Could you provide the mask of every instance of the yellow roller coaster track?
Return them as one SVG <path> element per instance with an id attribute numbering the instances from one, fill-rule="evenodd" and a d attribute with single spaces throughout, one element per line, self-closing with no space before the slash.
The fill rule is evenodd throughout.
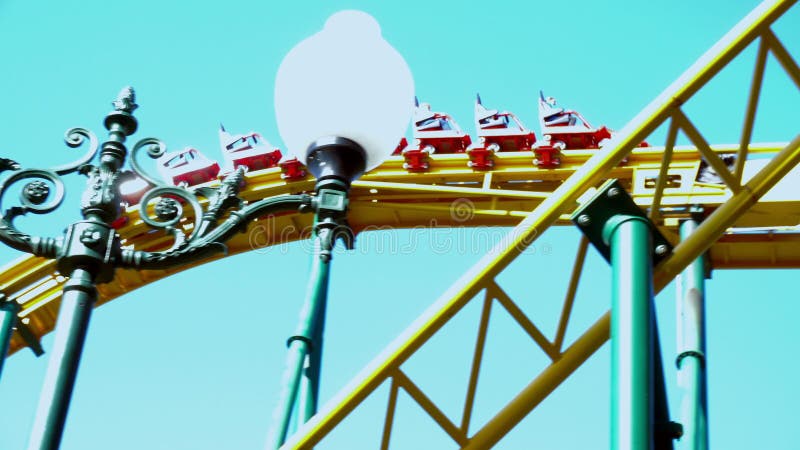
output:
<path id="1" fill-rule="evenodd" d="M 586 240 L 581 240 L 554 337 L 550 341 L 504 290 L 496 279 L 547 227 L 559 224 L 586 192 L 605 178 L 624 178 L 639 205 L 650 207 L 649 216 L 674 238 L 674 221 L 663 207 L 699 204 L 714 211 L 654 269 L 654 286 L 657 293 L 693 260 L 710 249 L 716 267 L 759 265 L 754 261 L 761 259 L 763 266 L 778 265 L 778 247 L 761 256 L 746 240 L 759 240 L 758 248 L 769 248 L 770 232 L 751 234 L 735 233 L 735 226 L 779 227 L 798 225 L 797 209 L 789 204 L 800 195 L 789 187 L 800 179 L 794 168 L 800 160 L 800 133 L 787 129 L 787 143 L 751 177 L 744 178 L 747 156 L 757 149 L 750 142 L 767 55 L 771 53 L 800 90 L 800 68 L 769 27 L 796 2 L 792 1 L 766 1 L 757 7 L 625 127 L 611 142 L 577 167 L 512 230 L 507 237 L 456 282 L 437 301 L 286 443 L 283 448 L 310 448 L 323 441 L 329 432 L 381 386 L 390 386 L 380 447 L 389 448 L 399 390 L 405 391 L 460 448 L 481 449 L 492 447 L 609 339 L 610 315 L 607 311 L 567 346 L 564 341 L 587 248 Z M 469 429 L 492 307 L 505 309 L 550 359 L 550 364 L 477 430 Z M 475 346 L 460 420 L 451 420 L 404 371 L 402 365 L 469 302 L 484 302 L 476 333 Z M 680 107 L 749 45 L 757 40 L 759 46 L 734 169 L 729 170 Z M 673 147 L 681 130 L 725 183 L 724 194 L 712 201 L 710 188 L 684 184 L 694 179 L 680 174 L 680 186 L 667 187 L 669 175 L 678 175 L 692 164 L 682 158 L 695 153 Z M 662 124 L 669 124 L 665 147 L 651 152 L 634 148 Z M 788 242 L 797 242 L 797 233 L 789 233 L 785 248 L 796 262 L 787 265 L 797 267 L 798 248 Z M 783 215 L 781 206 L 770 204 L 773 198 L 788 206 L 783 220 L 771 214 Z M 705 194 L 686 197 L 679 190 L 703 190 Z M 792 172 L 784 188 L 777 182 Z M 769 224 L 758 222 L 758 217 L 770 217 Z M 653 189 L 648 191 L 649 179 L 653 179 Z"/>
<path id="2" fill-rule="evenodd" d="M 432 156 L 431 171 L 411 174 L 402 168 L 402 158 L 396 157 L 354 184 L 351 196 L 350 223 L 358 231 L 389 227 L 480 226 L 493 225 L 516 226 L 595 154 L 597 150 L 563 151 L 562 164 L 558 169 L 539 169 L 532 162 L 534 155 L 529 152 L 497 154 L 493 171 L 477 172 L 467 167 L 468 155 L 462 154 Z M 753 229 L 746 234 L 731 232 L 717 242 L 711 252 L 714 267 L 800 267 L 800 229 L 795 233 L 783 231 L 800 222 L 800 193 L 777 189 L 758 205 L 738 219 L 736 227 Z M 38 338 L 53 329 L 56 320 L 63 277 L 56 274 L 53 261 L 32 257 L 24 257 L 7 265 L 0 275 L 0 290 L 21 305 L 20 318 Z M 711 210 L 731 199 L 731 192 L 723 186 L 695 182 L 700 163 L 699 153 L 693 148 L 675 148 L 668 173 L 671 187 L 664 188 L 661 203 L 665 227 L 674 237 L 678 218 L 687 216 L 684 205 L 701 205 Z M 264 219 L 251 224 L 247 232 L 230 241 L 228 255 L 305 237 L 310 229 L 310 216 L 293 213 Z M 657 177 L 664 149 L 651 147 L 638 149 L 608 175 L 626 181 L 635 199 L 642 207 L 649 208 L 653 203 L 656 191 L 652 181 Z M 240 194 L 243 199 L 250 201 L 291 192 L 313 190 L 313 180 L 290 182 L 283 181 L 277 168 L 247 174 L 247 188 Z M 114 281 L 99 286 L 99 305 L 176 272 L 172 270 L 142 271 L 118 270 Z M 119 230 L 125 244 L 150 249 L 162 246 L 170 239 L 164 234 L 151 234 L 147 225 L 138 218 L 137 205 L 128 211 L 128 225 Z M 779 151 L 785 144 L 752 145 L 749 153 L 769 155 Z M 15 351 L 26 344 L 18 333 L 12 340 L 11 351 Z M 719 146 L 713 151 L 727 153 L 736 152 L 736 146 Z M 571 225 L 566 216 L 555 221 L 559 225 Z M 465 206 L 467 216 L 459 216 L 459 206 Z M 747 164 L 755 166 L 767 160 L 754 160 Z"/>
<path id="3" fill-rule="evenodd" d="M 580 244 L 554 339 L 548 340 L 497 283 L 496 277 L 550 225 L 572 225 L 567 218 L 586 193 L 605 179 L 618 178 L 676 248 L 654 271 L 655 288 L 658 292 L 694 259 L 708 251 L 713 268 L 800 267 L 800 192 L 796 188 L 800 173 L 795 167 L 800 159 L 800 134 L 788 129 L 783 143 L 757 144 L 750 143 L 767 55 L 771 53 L 799 89 L 800 69 L 769 26 L 796 2 L 792 1 L 767 1 L 756 8 L 600 150 L 563 150 L 560 166 L 552 170 L 535 167 L 532 152 L 497 153 L 492 171 L 477 171 L 469 168 L 467 154 L 432 155 L 429 171 L 413 174 L 402 168 L 403 159 L 396 156 L 352 185 L 349 220 L 356 232 L 384 227 L 514 226 L 507 238 L 466 273 L 376 359 L 288 442 L 283 448 L 312 448 L 383 383 L 390 384 L 381 448 L 389 446 L 398 391 L 404 389 L 457 444 L 464 448 L 487 448 L 497 442 L 605 342 L 609 334 L 609 313 L 603 315 L 566 348 L 564 339 L 587 248 L 586 240 Z M 479 430 L 470 430 L 470 421 L 490 312 L 497 302 L 513 317 L 550 358 L 551 363 Z M 463 410 L 458 424 L 447 417 L 403 371 L 401 365 L 470 301 L 484 302 Z M 746 47 L 757 42 L 758 51 L 739 144 L 710 145 L 680 107 Z M 54 329 L 63 277 L 55 273 L 53 262 L 27 256 L 11 263 L 0 273 L 0 291 L 21 305 L 19 316 L 34 340 Z M 294 213 L 260 219 L 229 243 L 228 255 L 307 237 L 312 218 Z M 276 168 L 248 173 L 242 199 L 252 201 L 276 195 L 313 190 L 313 179 L 285 182 Z M 100 286 L 97 306 L 139 287 L 184 269 L 157 271 L 118 270 L 114 281 Z M 170 241 L 166 235 L 150 233 L 135 205 L 127 211 L 128 223 L 119 230 L 125 244 L 145 249 L 163 248 Z M 709 214 L 695 233 L 681 243 L 677 237 L 678 220 L 688 215 L 688 207 L 700 205 Z M 663 124 L 669 124 L 664 147 L 635 147 Z M 705 184 L 696 181 L 702 159 L 720 176 L 721 184 Z M 18 332 L 11 342 L 11 353 L 28 344 Z M 674 146 L 680 130 L 693 142 L 691 147 Z M 728 169 L 719 154 L 736 154 L 735 168 Z M 466 215 L 460 215 L 458 207 L 467 204 Z"/>

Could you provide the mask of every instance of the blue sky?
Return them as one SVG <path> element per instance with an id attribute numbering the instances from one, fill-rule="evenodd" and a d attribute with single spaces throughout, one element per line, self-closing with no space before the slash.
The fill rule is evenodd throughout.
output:
<path id="1" fill-rule="evenodd" d="M 486 106 L 513 111 L 536 132 L 536 98 L 541 88 L 595 123 L 619 129 L 758 3 L 754 1 L 590 2 L 390 2 L 344 1 L 191 3 L 3 0 L 0 4 L 0 156 L 15 158 L 27 167 L 47 167 L 75 159 L 61 140 L 65 129 L 85 125 L 102 137 L 102 120 L 119 88 L 130 83 L 137 89 L 139 137 L 158 136 L 174 150 L 190 144 L 218 159 L 217 126 L 222 121 L 231 132 L 255 130 L 280 146 L 272 106 L 274 77 L 283 56 L 299 41 L 318 30 L 330 14 L 341 9 L 361 9 L 376 17 L 387 40 L 404 55 L 413 73 L 419 98 L 453 115 L 470 133 L 474 93 L 480 91 Z M 305 288 L 309 246 L 299 243 L 245 254 L 200 267 L 140 289 L 95 311 L 63 440 L 63 450 L 126 449 L 262 449 L 283 369 L 285 338 L 292 332 Z M 711 446 L 724 449 L 790 449 L 800 437 L 795 421 L 800 367 L 792 358 L 792 344 L 798 337 L 793 321 L 800 311 L 791 293 L 796 271 L 717 271 L 708 284 L 708 330 Z M 503 235 L 499 229 L 440 229 L 421 232 L 396 230 L 362 236 L 357 252 L 337 252 L 333 268 L 323 372 L 322 402 L 333 395 Z M 498 448 L 588 449 L 608 447 L 608 349 L 607 345 L 499 444 Z M 548 335 L 552 334 L 577 243 L 575 231 L 561 228 L 542 235 L 531 252 L 498 279 Z M 484 421 L 534 375 L 543 360 L 507 319 L 493 318 L 474 422 Z M 478 312 L 473 306 L 408 365 L 408 370 L 430 396 L 452 415 L 460 403 Z M 25 448 L 47 361 L 23 350 L 9 359 L 0 382 L 0 450 Z M 737 143 L 754 51 L 750 50 L 686 108 L 711 143 Z M 787 141 L 795 136 L 798 94 L 770 59 L 754 137 L 755 142 Z M 568 341 L 608 307 L 608 266 L 590 249 L 589 274 L 582 282 Z M 416 409 L 402 406 L 393 448 L 450 448 Z M 657 300 L 673 417 L 679 400 L 674 371 L 674 289 L 670 286 Z M 366 438 L 379 435 L 381 396 L 350 424 L 357 434 L 338 433 L 328 449 L 375 448 Z M 774 29 L 790 51 L 800 50 L 800 13 L 792 10 Z M 38 232 L 58 233 L 57 221 L 38 217 L 20 222 Z M 411 249 L 405 253 L 380 250 L 377 241 L 390 239 Z M 61 209 L 64 222 L 76 213 L 74 194 Z M 1 249 L 3 262 L 16 256 L 11 250 Z M 438 251 L 443 241 L 453 244 L 450 252 Z"/>

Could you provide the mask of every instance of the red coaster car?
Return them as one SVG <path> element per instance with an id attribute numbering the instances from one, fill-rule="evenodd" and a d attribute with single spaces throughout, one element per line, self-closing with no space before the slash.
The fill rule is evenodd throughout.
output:
<path id="1" fill-rule="evenodd" d="M 298 180 L 305 178 L 307 174 L 306 168 L 297 158 L 294 157 L 281 160 L 278 165 L 281 169 L 281 178 L 288 181 Z"/>
<path id="2" fill-rule="evenodd" d="M 445 113 L 437 112 L 432 112 L 429 104 L 416 102 L 416 106 L 413 117 L 415 145 L 406 147 L 402 152 L 406 161 L 404 168 L 413 171 L 423 171 L 429 168 L 428 155 L 435 153 L 447 154 L 452 153 L 464 153 L 472 142 L 469 135 L 463 132 L 451 116 Z"/>
<path id="3" fill-rule="evenodd" d="M 600 147 L 606 139 L 611 139 L 611 131 L 606 127 L 595 128 L 578 112 L 557 107 L 555 98 L 547 96 L 547 99 L 540 90 L 539 109 L 539 118 L 545 146 L 549 145 L 560 150 L 569 149 L 595 149 Z"/>
<path id="4" fill-rule="evenodd" d="M 478 94 L 475 106 L 475 125 L 480 143 L 478 146 L 469 149 L 470 159 L 470 167 L 477 169 L 487 169 L 493 166 L 492 153 L 499 151 L 530 151 L 536 140 L 534 132 L 526 129 L 514 114 L 506 111 L 500 112 L 496 109 L 488 110 L 482 104 L 480 96 Z"/>
<path id="5" fill-rule="evenodd" d="M 225 162 L 225 166 L 226 170 L 234 170 L 240 166 L 244 166 L 250 170 L 259 170 L 277 166 L 282 156 L 281 152 L 278 148 L 274 147 L 259 134 L 254 132 L 246 134 L 234 135 L 229 134 L 221 124 L 220 126 L 219 136 L 221 149 Z"/>
<path id="6" fill-rule="evenodd" d="M 404 149 L 408 148 L 408 142 L 406 138 L 407 137 L 401 137 L 400 141 L 395 149 L 392 154 L 393 156 L 396 155 L 401 155 Z"/>
<path id="7" fill-rule="evenodd" d="M 159 158 L 158 163 L 158 170 L 164 180 L 171 180 L 173 184 L 178 185 L 182 183 L 191 186 L 207 182 L 216 179 L 220 171 L 218 163 L 209 159 L 197 150 L 188 146 L 183 150 L 166 154 Z"/>

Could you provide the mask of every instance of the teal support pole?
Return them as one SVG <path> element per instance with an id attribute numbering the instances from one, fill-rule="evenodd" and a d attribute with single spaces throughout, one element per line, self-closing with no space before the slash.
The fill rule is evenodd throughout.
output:
<path id="1" fill-rule="evenodd" d="M 707 417 L 707 387 L 705 361 L 706 350 L 705 335 L 705 262 L 702 256 L 691 263 L 680 276 L 678 307 L 678 355 L 676 363 L 678 370 L 678 383 L 683 391 L 681 406 L 681 419 L 684 429 L 683 441 L 687 443 L 685 448 L 693 450 L 708 450 Z M 680 226 L 680 236 L 682 240 L 692 234 L 699 224 L 693 217 L 682 222 Z"/>
<path id="2" fill-rule="evenodd" d="M 17 302 L 13 301 L 8 301 L 3 298 L 0 298 L 0 375 L 2 375 L 2 371 L 5 359 L 8 353 L 8 351 L 15 324 L 17 320 L 17 314 L 19 310 L 19 306 Z"/>
<path id="3" fill-rule="evenodd" d="M 298 405 L 297 414 L 306 419 L 316 413 L 319 378 L 319 364 L 322 347 L 321 337 L 327 300 L 331 255 L 333 244 L 332 234 L 334 231 L 328 228 L 319 228 L 315 241 L 315 252 L 312 262 L 311 272 L 305 301 L 301 311 L 299 324 L 295 333 L 288 341 L 288 354 L 279 403 L 274 415 L 267 449 L 278 449 L 286 440 L 292 413 L 295 408 L 300 383 L 305 373 L 309 387 L 303 405 Z M 307 362 L 311 364 L 307 368 L 315 370 L 305 370 Z"/>
<path id="4" fill-rule="evenodd" d="M 321 376 L 321 364 L 324 345 L 323 341 L 326 311 L 326 306 L 327 302 L 323 300 L 320 305 L 319 317 L 317 321 L 312 340 L 313 344 L 313 350 L 308 356 L 308 363 L 303 374 L 302 385 L 303 393 L 300 405 L 302 411 L 298 415 L 298 425 L 303 424 L 312 418 L 316 413 L 318 408 L 319 388 Z"/>
<path id="5" fill-rule="evenodd" d="M 68 409 L 76 377 L 93 305 L 96 299 L 96 289 L 90 273 L 82 269 L 75 269 L 64 286 L 61 306 L 56 327 L 52 353 L 48 365 L 28 449 L 33 450 L 58 450 L 62 436 Z"/>
<path id="6" fill-rule="evenodd" d="M 658 326 L 656 318 L 655 310 L 653 307 L 652 329 L 653 337 L 654 385 L 654 450 L 674 450 L 674 439 L 679 438 L 682 434 L 682 429 L 681 425 L 670 420 L 669 406 L 668 402 L 666 384 L 659 335 Z"/>
<path id="7" fill-rule="evenodd" d="M 611 356 L 611 449 L 616 450 L 673 450 L 673 439 L 681 436 L 681 425 L 670 421 L 665 380 L 653 296 L 652 267 L 669 255 L 672 247 L 670 243 L 647 218 L 618 180 L 610 179 L 602 185 L 591 199 L 583 204 L 572 214 L 571 219 L 612 267 Z"/>
<path id="8" fill-rule="evenodd" d="M 612 382 L 611 415 L 611 450 L 648 450 L 653 448 L 654 396 L 653 330 L 652 248 L 649 224 L 645 218 L 625 215 L 616 215 L 609 219 L 603 227 L 603 238 L 610 247 L 612 274 L 611 359 Z"/>

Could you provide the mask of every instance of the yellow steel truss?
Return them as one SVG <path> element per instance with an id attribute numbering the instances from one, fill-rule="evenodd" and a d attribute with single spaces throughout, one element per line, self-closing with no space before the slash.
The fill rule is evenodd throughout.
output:
<path id="1" fill-rule="evenodd" d="M 767 50 L 772 52 L 800 89 L 800 70 L 770 29 L 770 25 L 795 2 L 791 1 L 769 1 L 761 4 L 639 115 L 610 143 L 579 168 L 510 232 L 508 237 L 462 277 L 419 319 L 286 444 L 284 448 L 310 448 L 318 443 L 345 417 L 387 380 L 391 380 L 390 396 L 381 448 L 388 448 L 397 389 L 403 388 L 461 448 L 474 449 L 489 448 L 497 442 L 605 342 L 609 338 L 610 315 L 607 311 L 566 349 L 562 351 L 563 330 L 568 322 L 575 288 L 585 252 L 585 243 L 581 244 L 554 343 L 548 341 L 502 290 L 497 281 L 498 275 L 537 238 L 541 231 L 557 223 L 563 214 L 574 209 L 575 203 L 585 191 L 613 173 L 618 164 L 658 127 L 669 120 L 669 130 L 652 198 L 651 218 L 657 219 L 660 215 L 659 206 L 664 204 L 667 178 L 675 152 L 674 145 L 678 130 L 683 130 L 706 160 L 720 176 L 730 194 L 694 233 L 676 246 L 672 254 L 654 269 L 655 290 L 659 291 L 693 260 L 707 250 L 800 161 L 800 134 L 795 135 L 766 165 L 745 184 L 741 184 L 744 160 L 750 149 L 750 139 L 764 67 L 763 63 Z M 461 426 L 456 428 L 401 370 L 402 364 L 482 290 L 486 293 Z M 495 300 L 502 305 L 551 359 L 551 363 L 492 418 L 470 436 L 468 426 L 489 312 Z M 739 162 L 732 173 L 703 138 L 700 132 L 681 109 L 682 105 L 746 47 L 760 37 L 760 46 L 740 144 L 737 153 Z"/>
<path id="2" fill-rule="evenodd" d="M 594 150 L 564 151 L 562 166 L 557 169 L 538 169 L 532 162 L 534 155 L 526 152 L 498 154 L 493 171 L 480 172 L 467 168 L 467 155 L 435 155 L 431 157 L 431 171 L 424 173 L 410 173 L 402 168 L 402 158 L 394 158 L 353 185 L 350 223 L 358 232 L 389 227 L 484 226 L 489 225 L 516 226 L 594 155 Z M 792 234 L 792 226 L 800 222 L 800 195 L 788 190 L 744 212 L 737 220 L 737 227 L 763 227 L 747 235 L 728 233 L 710 249 L 714 267 L 800 267 L 800 230 Z M 654 204 L 657 197 L 662 207 L 678 207 L 688 204 L 699 204 L 711 209 L 719 207 L 731 198 L 731 193 L 717 185 L 704 185 L 694 181 L 700 164 L 697 150 L 692 147 L 674 147 L 667 174 L 675 177 L 680 186 L 658 189 L 647 184 L 661 170 L 664 147 L 636 148 L 628 157 L 628 161 L 612 170 L 611 175 L 627 183 L 637 203 L 646 208 Z M 52 261 L 26 256 L 10 263 L 0 273 L 0 291 L 21 304 L 20 316 L 35 336 L 39 337 L 52 330 L 56 319 L 64 278 L 55 273 L 55 266 Z M 228 255 L 307 237 L 311 226 L 310 217 L 297 214 L 288 214 L 252 223 L 248 231 L 229 242 Z M 247 174 L 247 187 L 240 196 L 250 201 L 291 192 L 312 190 L 314 181 L 284 182 L 276 168 Z M 188 268 L 177 269 L 148 271 L 118 270 L 114 281 L 99 286 L 98 306 L 144 285 Z M 128 212 L 129 223 L 119 231 L 127 244 L 149 249 L 158 248 L 169 242 L 168 236 L 146 233 L 149 229 L 138 217 L 138 206 Z M 676 233 L 676 219 L 686 214 L 680 209 L 662 212 L 665 230 Z M 785 144 L 750 145 L 750 154 L 768 155 L 779 151 Z M 10 346 L 13 353 L 26 344 L 16 333 Z M 713 152 L 726 153 L 736 151 L 736 146 L 713 146 Z M 556 220 L 556 225 L 569 225 L 565 215 Z M 459 216 L 457 207 L 467 205 L 466 216 Z"/>
<path id="3" fill-rule="evenodd" d="M 789 134 L 781 144 L 750 144 L 767 54 L 772 53 L 795 84 L 800 88 L 800 69 L 769 27 L 794 1 L 763 2 L 602 149 L 564 151 L 558 169 L 537 169 L 529 152 L 495 154 L 495 166 L 489 172 L 469 169 L 466 155 L 432 155 L 430 171 L 413 174 L 402 168 L 402 157 L 393 158 L 352 186 L 350 221 L 356 232 L 382 227 L 514 225 L 507 238 L 465 274 L 288 443 L 284 448 L 312 448 L 381 385 L 390 385 L 381 448 L 389 447 L 398 393 L 402 389 L 462 448 L 487 448 L 494 444 L 544 399 L 608 339 L 609 313 L 604 314 L 565 349 L 564 341 L 587 250 L 586 240 L 580 243 L 553 341 L 546 338 L 498 283 L 497 276 L 549 226 L 569 224 L 567 218 L 585 192 L 608 178 L 619 178 L 677 247 L 654 271 L 656 290 L 660 290 L 693 259 L 708 250 L 714 267 L 800 267 L 800 191 L 773 188 L 800 162 L 800 135 Z M 489 319 L 492 308 L 504 308 L 549 358 L 550 364 L 479 430 L 469 430 Z M 403 370 L 402 365 L 470 301 L 483 301 L 464 406 L 458 424 L 446 416 Z M 757 40 L 759 47 L 740 142 L 732 146 L 710 146 L 680 107 L 745 48 Z M 0 291 L 21 305 L 20 317 L 36 338 L 48 333 L 55 324 L 63 278 L 55 273 L 53 262 L 27 256 L 9 264 L 0 275 Z M 261 219 L 229 243 L 228 255 L 302 238 L 310 232 L 310 217 L 290 214 Z M 276 168 L 247 174 L 247 187 L 240 196 L 248 202 L 280 194 L 313 190 L 313 180 L 284 182 Z M 156 271 L 118 270 L 114 281 L 100 286 L 98 305 L 183 269 Z M 120 230 L 125 244 L 152 250 L 169 244 L 166 236 L 147 233 L 148 227 L 140 220 L 137 206 L 127 212 L 129 223 Z M 712 213 L 686 241 L 676 242 L 677 219 L 686 216 L 687 205 L 701 205 Z M 725 185 L 712 185 L 695 182 L 702 156 L 719 175 Z M 636 147 L 663 123 L 669 125 L 665 147 Z M 758 164 L 747 155 L 773 156 L 743 185 L 744 175 Z M 736 166 L 729 171 L 720 157 L 721 153 L 737 153 Z M 691 147 L 674 146 L 680 130 L 693 142 Z M 26 344 L 17 333 L 10 344 L 12 353 Z M 465 216 L 457 207 L 466 205 Z"/>

